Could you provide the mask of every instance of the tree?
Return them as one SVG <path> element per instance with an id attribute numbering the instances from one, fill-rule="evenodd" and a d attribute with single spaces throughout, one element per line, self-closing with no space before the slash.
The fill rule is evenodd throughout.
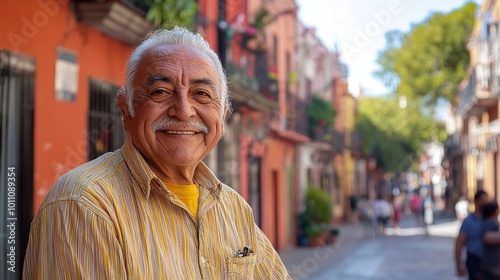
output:
<path id="1" fill-rule="evenodd" d="M 404 34 L 400 31 L 391 31 L 386 34 L 387 47 L 379 54 L 377 59 L 380 69 L 374 73 L 378 77 L 399 94 L 411 99 L 422 101 L 423 106 L 431 106 L 429 112 L 434 112 L 435 105 L 440 99 L 444 99 L 454 105 L 458 103 L 458 85 L 466 76 L 467 67 L 469 62 L 469 55 L 466 47 L 468 36 L 471 34 L 474 22 L 474 13 L 476 7 L 474 3 L 468 3 L 461 8 L 453 11 L 448 14 L 435 13 L 421 23 L 414 26 L 409 33 Z"/>
<path id="2" fill-rule="evenodd" d="M 192 28 L 198 8 L 196 0 L 149 0 L 150 6 L 146 18 L 156 25 L 162 27 L 166 28 L 170 28 L 174 26 L 183 26 L 187 28 Z"/>
<path id="3" fill-rule="evenodd" d="M 430 117 L 422 114 L 419 104 L 411 103 L 404 109 L 399 106 L 399 101 L 396 95 L 382 98 L 360 98 L 358 105 L 358 109 L 357 128 L 360 132 L 363 140 L 362 145 L 363 153 L 374 157 L 377 161 L 377 165 L 389 172 L 395 173 L 405 171 L 413 167 L 418 160 L 424 143 L 433 140 L 434 135 L 438 135 L 440 141 L 444 140 L 446 136 L 443 124 L 437 123 Z"/>

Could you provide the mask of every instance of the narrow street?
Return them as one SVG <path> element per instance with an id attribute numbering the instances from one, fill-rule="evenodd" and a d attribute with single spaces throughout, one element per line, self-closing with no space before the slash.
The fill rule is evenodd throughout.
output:
<path id="1" fill-rule="evenodd" d="M 418 227 L 412 216 L 406 216 L 401 223 L 401 231 L 397 234 L 393 233 L 392 229 L 388 229 L 385 236 L 366 236 L 361 225 L 350 225 L 341 227 L 341 234 L 336 244 L 330 246 L 318 248 L 297 248 L 281 254 L 284 262 L 294 279 L 303 279 L 326 280 L 336 279 L 349 280 L 385 280 L 389 279 L 396 280 L 400 279 L 409 280 L 417 279 L 436 280 L 450 280 L 458 279 L 455 274 L 453 257 L 454 239 L 458 231 L 460 223 L 452 219 L 441 219 L 436 221 L 434 225 L 430 226 L 427 235 L 424 227 Z"/>

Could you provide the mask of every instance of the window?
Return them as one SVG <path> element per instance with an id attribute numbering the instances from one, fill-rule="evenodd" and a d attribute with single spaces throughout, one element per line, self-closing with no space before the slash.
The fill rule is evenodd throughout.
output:
<path id="1" fill-rule="evenodd" d="M 27 243 L 30 224 L 33 217 L 33 145 L 34 111 L 34 84 L 35 64 L 33 58 L 0 50 L 0 155 L 0 178 L 1 182 L 0 195 L 0 219 L 7 222 L 11 221 L 15 222 L 15 230 L 16 244 L 8 245 L 7 238 L 12 235 L 9 228 L 5 226 L 0 229 L 1 254 L 0 255 L 0 279 L 21 279 L 21 272 L 18 268 L 22 267 Z M 10 246 L 14 246 L 16 257 L 15 272 L 7 271 L 12 265 L 8 264 L 7 254 L 10 253 Z M 7 188 L 8 178 L 14 178 L 15 186 L 14 190 Z"/>
<path id="2" fill-rule="evenodd" d="M 113 151 L 121 147 L 125 140 L 126 134 L 122 124 L 122 118 L 121 113 L 115 102 L 115 97 L 118 90 L 118 87 L 110 83 L 90 78 L 89 84 L 89 99 L 88 132 L 89 145 L 88 146 L 88 159 L 92 160 L 105 153 Z"/>

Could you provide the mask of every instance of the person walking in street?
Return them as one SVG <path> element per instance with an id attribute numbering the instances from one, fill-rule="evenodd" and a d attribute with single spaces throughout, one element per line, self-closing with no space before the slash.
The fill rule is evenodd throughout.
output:
<path id="1" fill-rule="evenodd" d="M 469 214 L 464 220 L 460 228 L 460 230 L 455 243 L 455 259 L 456 271 L 458 276 L 465 276 L 468 272 L 469 280 L 477 280 L 478 278 L 477 274 L 481 266 L 481 262 L 484 254 L 484 249 L 482 237 L 482 230 L 483 224 L 482 211 L 483 207 L 488 201 L 488 196 L 486 192 L 482 190 L 478 190 L 474 196 L 474 212 Z M 462 252 L 465 247 L 466 249 L 467 257 L 466 257 L 465 266 L 462 259 Z"/>
<path id="2" fill-rule="evenodd" d="M 403 212 L 403 201 L 402 203 L 403 197 L 401 196 L 395 196 L 393 199 L 392 207 L 393 207 L 393 219 L 392 225 L 394 230 L 396 234 L 400 234 L 401 230 L 399 224 L 400 220 L 404 213 Z"/>
<path id="3" fill-rule="evenodd" d="M 411 198 L 410 199 L 410 208 L 414 217 L 415 217 L 417 224 L 420 225 L 423 223 L 422 210 L 422 199 L 419 193 L 419 190 L 415 190 Z"/>
<path id="4" fill-rule="evenodd" d="M 358 204 L 360 211 L 360 221 L 363 227 L 363 232 L 365 237 L 374 237 L 375 234 L 374 230 L 374 226 L 375 222 L 374 221 L 373 204 L 373 200 L 370 200 L 369 196 L 367 195 L 362 197 L 358 203 Z"/>
<path id="5" fill-rule="evenodd" d="M 429 234 L 429 226 L 433 224 L 434 220 L 433 211 L 433 201 L 430 189 L 425 189 L 425 194 L 422 203 L 422 213 L 423 219 L 425 226 L 425 230 L 426 234 Z"/>
<path id="6" fill-rule="evenodd" d="M 374 201 L 373 210 L 375 219 L 378 225 L 378 232 L 380 232 L 383 236 L 385 233 L 385 231 L 390 219 L 391 219 L 392 213 L 392 208 L 388 201 L 384 197 L 380 196 Z"/>
<path id="7" fill-rule="evenodd" d="M 286 269 L 271 243 L 254 221 L 252 210 L 245 200 L 234 190 L 221 182 L 202 161 L 218 142 L 224 132 L 224 117 L 230 109 L 226 77 L 219 58 L 203 37 L 184 28 L 177 27 L 171 30 L 159 30 L 149 35 L 133 52 L 126 66 L 126 81 L 117 98 L 128 137 L 121 149 L 103 155 L 66 173 L 51 188 L 32 223 L 24 265 L 23 279 L 291 279 Z"/>
<path id="8" fill-rule="evenodd" d="M 482 215 L 484 220 L 483 229 L 483 234 L 482 236 L 484 244 L 484 256 L 481 267 L 482 280 L 500 280 L 500 230 L 498 218 L 500 212 L 498 203 L 496 201 L 492 201 L 483 206 Z"/>

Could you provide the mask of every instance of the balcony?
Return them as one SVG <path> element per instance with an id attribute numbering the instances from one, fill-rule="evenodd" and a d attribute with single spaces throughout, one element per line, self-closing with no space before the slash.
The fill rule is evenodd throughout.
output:
<path id="1" fill-rule="evenodd" d="M 250 77 L 244 70 L 233 63 L 229 62 L 227 64 L 226 71 L 228 78 L 228 83 L 230 92 L 233 99 L 233 104 L 236 105 L 243 104 L 257 110 L 268 111 L 278 110 L 277 98 L 271 97 L 263 92 L 263 85 L 259 84 L 258 80 Z"/>
<path id="2" fill-rule="evenodd" d="M 460 114 L 465 117 L 472 116 L 478 116 L 491 107 L 497 105 L 500 94 L 500 37 L 498 33 L 498 23 L 493 23 L 488 26 L 487 35 L 485 39 L 478 41 L 476 49 L 477 63 L 469 76 L 466 87 L 462 90 L 460 103 L 458 109 Z"/>
<path id="3" fill-rule="evenodd" d="M 479 116 L 490 107 L 497 105 L 500 91 L 500 76 L 490 74 L 495 72 L 491 71 L 495 65 L 489 66 L 483 65 L 479 65 L 471 72 L 466 87 L 461 92 L 461 96 L 458 110 L 461 115 L 466 117 L 471 116 Z"/>
<path id="4" fill-rule="evenodd" d="M 154 29 L 154 26 L 145 19 L 146 12 L 148 8 L 144 1 L 136 0 L 74 0 L 74 7 L 76 16 L 80 22 L 98 30 L 107 35 L 123 42 L 129 45 L 133 46 L 137 45 L 144 36 Z"/>
<path id="5" fill-rule="evenodd" d="M 318 141 L 322 141 L 330 144 L 331 145 L 333 150 L 337 152 L 342 152 L 345 147 L 344 142 L 345 144 L 345 135 L 342 133 L 333 129 L 323 129 L 325 130 L 320 130 L 316 131 L 315 137 L 313 139 Z"/>
<path id="6" fill-rule="evenodd" d="M 289 124 L 289 129 L 306 136 L 309 136 L 309 119 L 307 111 L 307 101 L 299 99 L 297 99 L 293 110 L 289 114 L 289 119 L 287 123 Z"/>

